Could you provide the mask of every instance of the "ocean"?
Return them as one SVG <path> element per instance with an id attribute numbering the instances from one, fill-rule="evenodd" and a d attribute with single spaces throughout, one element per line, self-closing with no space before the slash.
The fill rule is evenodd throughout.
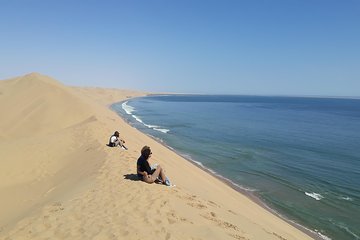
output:
<path id="1" fill-rule="evenodd" d="M 219 176 L 227 179 L 235 186 L 255 195 L 269 207 L 289 220 L 299 224 L 317 233 L 321 238 L 346 240 L 360 239 L 360 99 L 350 99 L 293 97 L 279 97 L 216 95 L 155 95 L 127 100 L 112 105 L 112 109 L 138 129 L 170 147 L 189 160 Z"/>

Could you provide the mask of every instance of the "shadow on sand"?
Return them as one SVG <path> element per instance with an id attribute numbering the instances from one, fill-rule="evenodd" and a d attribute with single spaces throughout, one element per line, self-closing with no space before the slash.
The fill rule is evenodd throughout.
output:
<path id="1" fill-rule="evenodd" d="M 135 181 L 140 181 L 139 176 L 138 178 L 137 174 L 125 174 L 124 177 L 124 179 Z"/>

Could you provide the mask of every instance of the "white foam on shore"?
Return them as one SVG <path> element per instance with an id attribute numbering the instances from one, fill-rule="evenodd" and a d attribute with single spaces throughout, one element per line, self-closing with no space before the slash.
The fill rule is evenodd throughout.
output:
<path id="1" fill-rule="evenodd" d="M 148 128 L 167 134 L 170 130 L 157 125 L 152 125 L 144 123 L 142 119 L 134 114 L 132 114 L 135 110 L 135 108 L 129 105 L 126 104 L 129 102 L 125 101 L 127 102 L 122 103 L 122 107 L 125 112 L 129 115 L 131 115 L 134 119 L 142 124 Z"/>
<path id="2" fill-rule="evenodd" d="M 129 102 L 127 101 L 123 103 L 122 102 L 122 107 L 127 114 L 132 115 L 132 111 L 133 113 L 135 109 L 132 107 L 126 104 Z"/>
<path id="3" fill-rule="evenodd" d="M 153 128 L 154 130 L 159 131 L 163 133 L 167 133 L 171 130 L 167 129 L 157 128 Z"/>
<path id="4" fill-rule="evenodd" d="M 315 200 L 319 200 L 318 201 L 324 198 L 321 194 L 313 192 L 312 193 L 306 192 L 305 191 L 305 195 L 306 195 L 315 199 Z"/>
<path id="5" fill-rule="evenodd" d="M 135 115 L 131 115 L 135 120 L 145 125 L 143 121 L 141 119 Z"/>
<path id="6" fill-rule="evenodd" d="M 316 229 L 315 228 L 315 233 L 323 239 L 326 240 L 332 240 L 332 239 L 321 233 Z"/>
<path id="7" fill-rule="evenodd" d="M 143 124 L 149 128 L 158 128 L 160 126 L 155 125 Z"/>

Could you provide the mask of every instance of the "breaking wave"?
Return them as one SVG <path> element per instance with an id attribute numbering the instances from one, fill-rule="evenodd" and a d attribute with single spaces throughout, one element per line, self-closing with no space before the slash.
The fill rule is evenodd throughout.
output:
<path id="1" fill-rule="evenodd" d="M 148 128 L 153 129 L 153 130 L 161 132 L 166 134 L 167 133 L 171 130 L 164 128 L 163 128 L 160 126 L 156 125 L 152 125 L 144 123 L 142 119 L 133 113 L 135 112 L 135 108 L 127 104 L 129 102 L 125 101 L 127 102 L 122 103 L 122 108 L 127 114 L 132 116 L 134 119 Z"/>
<path id="2" fill-rule="evenodd" d="M 306 195 L 315 199 L 315 200 L 319 200 L 318 201 L 324 198 L 321 194 L 313 192 L 312 193 L 306 192 L 305 191 L 305 195 Z"/>

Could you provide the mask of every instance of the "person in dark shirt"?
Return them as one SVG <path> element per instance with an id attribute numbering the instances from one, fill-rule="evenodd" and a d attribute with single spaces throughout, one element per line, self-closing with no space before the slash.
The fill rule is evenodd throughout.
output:
<path id="1" fill-rule="evenodd" d="M 160 165 L 157 165 L 156 169 L 151 169 L 150 165 L 148 161 L 152 154 L 150 147 L 146 146 L 144 146 L 141 151 L 141 156 L 138 158 L 137 163 L 137 171 L 138 177 L 147 183 L 153 183 L 160 175 L 160 177 L 162 181 L 165 185 L 170 185 L 170 183 L 166 177 L 165 175 L 165 171 L 163 169 Z"/>

